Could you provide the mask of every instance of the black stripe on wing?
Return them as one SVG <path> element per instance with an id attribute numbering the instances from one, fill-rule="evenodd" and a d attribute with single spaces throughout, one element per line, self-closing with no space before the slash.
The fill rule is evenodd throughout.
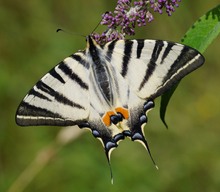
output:
<path id="1" fill-rule="evenodd" d="M 133 43 L 133 41 L 129 40 L 125 40 L 124 53 L 123 57 L 122 68 L 121 74 L 124 78 L 126 76 L 128 69 L 128 64 L 130 60 L 132 51 Z"/>
<path id="2" fill-rule="evenodd" d="M 111 42 L 110 42 L 107 48 L 107 52 L 106 59 L 110 62 L 112 57 L 113 51 L 115 47 L 115 45 L 117 41 L 116 40 Z"/>
<path id="3" fill-rule="evenodd" d="M 168 43 L 166 46 L 165 51 L 164 51 L 162 56 L 161 63 L 162 65 L 164 62 L 164 61 L 169 54 L 172 49 L 173 46 L 177 44 L 173 43 Z"/>
<path id="4" fill-rule="evenodd" d="M 88 84 L 83 81 L 75 72 L 74 73 L 70 67 L 69 67 L 62 61 L 58 66 L 58 68 L 62 70 L 66 75 L 79 85 L 81 86 L 81 88 L 88 90 Z"/>
<path id="5" fill-rule="evenodd" d="M 157 64 L 157 60 L 164 45 L 163 41 L 159 40 L 156 40 L 155 42 L 154 49 L 152 53 L 150 61 L 147 65 L 148 66 L 144 77 L 142 82 L 141 83 L 139 87 L 139 92 L 142 89 L 147 82 L 150 77 L 153 73 L 155 69 Z"/>
<path id="6" fill-rule="evenodd" d="M 180 81 L 183 77 L 190 73 L 199 67 L 203 64 L 205 60 L 203 56 L 196 50 L 190 47 L 184 46 L 184 47 L 179 55 L 172 65 L 166 76 L 165 76 L 161 85 L 158 89 L 156 93 L 149 97 L 153 99 L 161 95 L 175 84 Z"/>
<path id="7" fill-rule="evenodd" d="M 23 101 L 20 105 L 17 112 L 17 115 L 24 116 L 36 117 L 40 116 L 43 117 L 47 118 L 45 117 L 57 118 L 61 118 L 61 116 L 57 113 L 55 113 L 44 108 L 35 106 Z"/>
<path id="8" fill-rule="evenodd" d="M 46 96 L 38 92 L 33 88 L 29 91 L 28 95 L 33 95 L 34 97 L 38 97 L 38 98 L 46 100 L 51 102 L 53 100 L 50 99 Z"/>
<path id="9" fill-rule="evenodd" d="M 174 62 L 171 67 L 167 74 L 167 75 L 164 80 L 165 81 L 170 78 L 173 74 L 177 72 L 177 70 L 184 66 L 192 60 L 198 55 L 198 51 L 196 51 L 193 49 L 186 46 L 184 46 L 180 54 Z M 191 69 L 197 66 L 196 63 L 191 66 L 193 67 L 187 67 L 189 72 L 190 70 L 191 72 Z"/>
<path id="10" fill-rule="evenodd" d="M 88 62 L 85 61 L 80 55 L 76 54 L 72 54 L 70 57 L 77 61 L 78 63 L 82 65 L 87 69 L 89 69 L 89 65 Z M 82 52 L 81 52 L 81 53 L 85 54 Z"/>
<path id="11" fill-rule="evenodd" d="M 76 125 L 83 122 L 83 120 L 73 121 L 72 121 L 68 119 L 64 119 L 60 114 L 56 113 L 53 112 L 43 108 L 34 106 L 29 104 L 25 102 L 22 102 L 19 107 L 16 114 L 16 123 L 21 126 L 36 125 L 45 125 L 64 126 L 69 126 Z"/>
<path id="12" fill-rule="evenodd" d="M 81 109 L 85 109 L 84 107 L 70 100 L 63 95 L 53 89 L 44 83 L 45 82 L 39 81 L 36 85 L 37 88 L 46 93 L 52 96 L 53 98 L 54 96 L 54 99 L 60 103 L 64 104 L 65 105 L 69 105 L 69 106 Z"/>
<path id="13" fill-rule="evenodd" d="M 76 61 L 80 64 L 82 65 L 87 69 L 89 69 L 89 65 L 80 55 L 76 54 L 72 54 L 70 57 Z M 63 84 L 65 83 L 64 79 L 62 77 L 56 70 L 57 67 L 54 68 L 49 71 L 49 74 L 59 81 Z M 58 68 L 60 68 L 59 65 Z"/>
<path id="14" fill-rule="evenodd" d="M 65 83 L 64 79 L 62 78 L 60 74 L 57 73 L 55 68 L 54 68 L 50 70 L 49 73 L 50 75 L 59 81 L 63 84 Z"/>
<path id="15" fill-rule="evenodd" d="M 138 45 L 137 48 L 137 58 L 140 58 L 141 56 L 142 50 L 144 46 L 144 40 L 140 39 L 141 40 L 137 40 Z"/>

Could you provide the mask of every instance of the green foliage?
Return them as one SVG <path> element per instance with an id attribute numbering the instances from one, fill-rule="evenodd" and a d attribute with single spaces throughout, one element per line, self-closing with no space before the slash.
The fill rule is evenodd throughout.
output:
<path id="1" fill-rule="evenodd" d="M 202 53 L 208 48 L 208 47 L 215 39 L 219 34 L 220 32 L 220 5 L 217 6 L 198 19 L 192 27 L 192 28 L 189 29 L 182 40 L 183 43 L 196 49 Z"/>
<path id="2" fill-rule="evenodd" d="M 196 49 L 202 53 L 203 53 L 219 34 L 220 32 L 220 5 L 219 5 L 214 8 L 198 19 L 195 23 L 186 33 L 183 39 L 182 40 L 183 44 L 187 45 Z M 176 89 L 178 85 L 176 85 L 170 90 L 161 97 L 160 117 L 165 126 L 168 127 L 165 121 L 165 117 L 166 109 L 171 97 Z"/>

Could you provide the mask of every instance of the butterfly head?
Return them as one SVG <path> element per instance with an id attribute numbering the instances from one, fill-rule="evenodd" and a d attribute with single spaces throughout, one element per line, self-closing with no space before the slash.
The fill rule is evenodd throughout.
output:
<path id="1" fill-rule="evenodd" d="M 98 45 L 96 41 L 89 35 L 86 37 L 87 47 L 88 48 L 90 48 L 92 46 L 97 46 Z"/>

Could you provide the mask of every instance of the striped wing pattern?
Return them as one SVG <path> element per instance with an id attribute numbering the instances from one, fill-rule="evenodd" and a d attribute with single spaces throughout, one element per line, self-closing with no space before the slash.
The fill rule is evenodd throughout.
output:
<path id="1" fill-rule="evenodd" d="M 126 137 L 130 137 L 132 140 L 141 142 L 146 148 L 151 156 L 146 139 L 144 135 L 143 128 L 147 121 L 147 112 L 154 107 L 153 99 L 161 95 L 188 74 L 199 67 L 204 63 L 204 58 L 197 50 L 180 44 L 158 40 L 118 40 L 110 42 L 101 47 L 88 35 L 86 50 L 78 52 L 68 57 L 45 75 L 29 92 L 19 106 L 16 115 L 16 120 L 17 124 L 22 126 L 33 125 L 53 125 L 66 126 L 77 125 L 81 128 L 89 128 L 92 132 L 93 136 L 100 139 L 104 147 L 109 162 L 111 150 L 118 146 L 118 142 Z"/>
<path id="2" fill-rule="evenodd" d="M 105 47 L 107 57 L 111 60 L 112 65 L 119 70 L 121 74 L 128 82 L 131 88 L 136 92 L 138 96 L 144 99 L 151 98 L 153 99 L 161 95 L 173 85 L 189 73 L 196 69 L 203 64 L 204 60 L 203 56 L 196 50 L 187 46 L 181 44 L 159 40 L 120 40 L 107 43 Z"/>
<path id="3" fill-rule="evenodd" d="M 65 60 L 61 62 L 54 68 L 47 73 L 29 92 L 21 103 L 17 110 L 16 119 L 17 124 L 22 126 L 35 125 L 61 125 L 59 126 L 75 125 L 86 120 L 89 115 L 89 67 L 85 60 L 84 61 L 85 55 L 82 51 L 66 58 Z"/>

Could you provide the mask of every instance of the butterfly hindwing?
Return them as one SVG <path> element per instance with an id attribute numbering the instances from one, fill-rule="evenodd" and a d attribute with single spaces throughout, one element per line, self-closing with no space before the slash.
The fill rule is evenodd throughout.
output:
<path id="1" fill-rule="evenodd" d="M 155 106 L 154 105 L 152 100 L 161 95 L 168 90 L 185 76 L 203 64 L 204 60 L 203 56 L 195 49 L 176 43 L 158 40 L 119 40 L 110 42 L 103 46 L 104 55 L 106 59 L 118 75 L 117 79 L 123 78 L 125 81 L 119 80 L 123 83 L 119 86 L 119 90 L 123 90 L 124 86 L 128 85 L 128 89 L 127 108 L 129 112 L 129 119 L 124 123 L 124 127 L 129 129 L 124 129 L 122 133 L 126 136 L 129 136 L 133 140 L 141 142 L 147 149 L 150 153 L 148 145 L 144 135 L 144 127 L 147 122 L 147 118 L 146 113 Z"/>
<path id="2" fill-rule="evenodd" d="M 61 126 L 74 125 L 84 121 L 88 118 L 89 112 L 89 66 L 86 61 L 85 55 L 82 51 L 68 57 L 47 73 L 29 92 L 21 103 L 17 110 L 16 119 L 17 124 L 22 126 L 33 125 L 59 125 Z"/>

